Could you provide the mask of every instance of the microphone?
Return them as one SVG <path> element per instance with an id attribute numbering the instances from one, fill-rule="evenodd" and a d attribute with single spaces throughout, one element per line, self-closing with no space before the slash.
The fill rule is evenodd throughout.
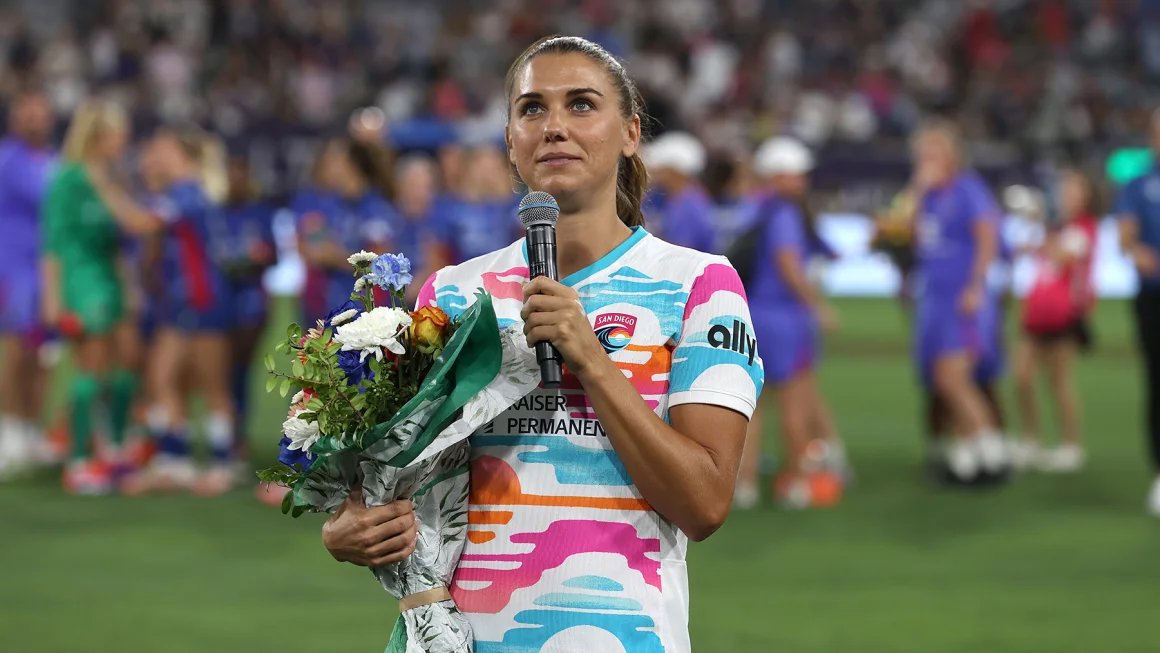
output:
<path id="1" fill-rule="evenodd" d="M 556 236 L 555 227 L 560 212 L 556 199 L 546 192 L 535 191 L 528 194 L 520 201 L 518 213 L 526 232 L 526 243 L 530 278 L 544 276 L 558 281 Z M 550 342 L 542 341 L 535 344 L 536 357 L 540 368 L 543 388 L 559 388 L 562 383 L 562 357 Z"/>

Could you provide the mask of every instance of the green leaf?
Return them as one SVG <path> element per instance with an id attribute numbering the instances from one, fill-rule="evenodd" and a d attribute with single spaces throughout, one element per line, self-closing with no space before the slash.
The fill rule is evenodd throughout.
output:
<path id="1" fill-rule="evenodd" d="M 329 418 L 326 412 L 319 412 L 317 421 L 320 431 L 326 435 L 329 424 Z"/>
<path id="2" fill-rule="evenodd" d="M 326 343 L 331 342 L 333 334 L 333 329 L 329 327 L 324 330 L 320 340 Z"/>
<path id="3" fill-rule="evenodd" d="M 271 372 L 275 371 L 275 363 L 273 358 L 268 352 L 264 358 L 264 362 L 267 370 Z"/>
<path id="4" fill-rule="evenodd" d="M 297 359 L 292 362 L 292 374 L 297 377 L 302 377 L 305 373 L 305 368 L 301 362 Z"/>
<path id="5" fill-rule="evenodd" d="M 272 376 L 267 380 L 265 388 L 267 393 L 272 392 L 278 383 L 278 377 Z"/>
<path id="6" fill-rule="evenodd" d="M 286 336 L 288 340 L 295 340 L 300 337 L 300 327 L 296 323 L 292 323 L 287 326 L 286 332 Z"/>
<path id="7" fill-rule="evenodd" d="M 324 405 L 323 400 L 318 397 L 314 397 L 307 402 L 306 407 L 307 410 L 316 412 L 322 409 Z"/>
<path id="8" fill-rule="evenodd" d="M 282 503 L 281 510 L 283 514 L 288 514 L 293 506 L 293 496 L 294 492 L 291 490 L 285 494 Z"/>
<path id="9" fill-rule="evenodd" d="M 280 396 L 284 398 L 288 395 L 291 384 L 291 379 L 285 378 L 282 382 L 279 390 Z"/>
<path id="10" fill-rule="evenodd" d="M 298 505 L 294 505 L 292 512 L 292 518 L 298 518 L 307 511 L 307 507 Z"/>

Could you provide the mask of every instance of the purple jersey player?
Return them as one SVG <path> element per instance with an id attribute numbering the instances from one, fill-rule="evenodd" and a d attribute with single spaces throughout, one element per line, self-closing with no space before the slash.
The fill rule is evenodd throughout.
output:
<path id="1" fill-rule="evenodd" d="M 983 472 L 991 476 L 1003 473 L 1007 466 L 1006 448 L 996 429 L 995 417 L 975 382 L 976 365 L 985 357 L 995 309 L 987 287 L 987 274 L 997 253 L 997 226 L 1001 212 L 979 175 L 959 168 L 960 149 L 954 128 L 938 123 L 921 130 L 914 139 L 915 185 L 919 200 L 916 217 L 918 272 L 922 287 L 918 304 L 914 346 L 922 378 L 927 387 L 945 402 L 959 430 L 946 446 L 946 465 L 957 481 L 971 482 Z"/>
<path id="2" fill-rule="evenodd" d="M 665 201 L 659 220 L 661 236 L 670 243 L 708 253 L 714 252 L 716 236 L 713 222 L 714 208 L 712 200 L 698 180 L 705 167 L 706 155 L 702 144 L 692 135 L 681 132 L 668 132 L 658 138 L 646 148 L 644 155 L 650 172 L 657 185 L 664 193 Z"/>
<path id="3" fill-rule="evenodd" d="M 762 145 L 755 157 L 755 170 L 763 181 L 763 188 L 747 205 L 752 214 L 742 218 L 748 224 L 746 237 L 757 239 L 757 254 L 745 280 L 757 342 L 766 344 L 762 354 L 768 383 L 772 386 L 784 440 L 785 463 L 774 492 L 785 506 L 799 508 L 832 504 L 836 499 L 832 492 L 822 493 L 817 485 L 821 477 L 831 478 L 846 473 L 844 456 L 828 406 L 820 394 L 813 372 L 819 356 L 819 329 L 836 327 L 836 315 L 817 288 L 808 280 L 807 267 L 811 258 L 819 252 L 805 207 L 812 156 L 802 143 L 786 138 L 776 138 Z M 757 412 L 750 422 L 750 437 L 742 463 L 735 501 L 740 508 L 753 504 L 756 492 L 757 462 L 762 421 Z M 819 452 L 823 469 L 815 466 Z"/>
<path id="4" fill-rule="evenodd" d="M 0 258 L 0 337 L 4 346 L 0 358 L 0 470 L 0 475 L 30 461 L 43 449 L 38 427 L 44 375 L 36 356 L 37 348 L 28 346 L 30 338 L 35 337 L 39 323 L 39 215 L 54 157 L 49 145 L 53 120 L 50 107 L 44 95 L 31 93 L 17 98 L 10 106 L 9 135 L 0 142 L 0 242 L 4 242 L 4 256 Z"/>

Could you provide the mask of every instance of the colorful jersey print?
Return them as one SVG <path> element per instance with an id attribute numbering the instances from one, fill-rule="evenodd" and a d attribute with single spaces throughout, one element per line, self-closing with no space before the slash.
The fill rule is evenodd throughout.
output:
<path id="1" fill-rule="evenodd" d="M 534 391 L 474 435 L 468 542 L 450 591 L 474 628 L 476 653 L 555 651 L 628 651 L 634 653 L 689 652 L 686 536 L 649 507 L 630 479 L 578 381 L 566 372 L 562 389 Z M 750 417 L 761 389 L 763 373 L 742 283 L 726 259 L 667 244 L 638 227 L 629 239 L 596 263 L 562 280 L 576 290 L 605 349 L 658 416 L 665 417 L 672 406 L 691 403 L 720 405 Z M 420 293 L 419 305 L 437 305 L 452 316 L 464 311 L 479 288 L 491 293 L 502 328 L 517 321 L 522 307 L 522 283 L 529 278 L 525 245 L 522 240 L 504 249 L 435 274 Z"/>

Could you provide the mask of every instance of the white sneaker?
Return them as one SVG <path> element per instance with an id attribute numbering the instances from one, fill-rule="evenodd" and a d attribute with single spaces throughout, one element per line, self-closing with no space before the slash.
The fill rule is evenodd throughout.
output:
<path id="1" fill-rule="evenodd" d="M 43 432 L 37 425 L 27 422 L 20 422 L 18 429 L 19 436 L 23 441 L 23 445 L 30 464 L 37 466 L 48 466 L 58 462 L 54 452 Z"/>
<path id="2" fill-rule="evenodd" d="M 6 480 L 18 475 L 27 470 L 29 463 L 29 455 L 25 445 L 25 440 L 15 420 L 5 419 L 0 422 L 0 480 Z"/>
<path id="3" fill-rule="evenodd" d="M 974 440 L 970 440 L 956 437 L 945 445 L 946 462 L 948 469 L 959 481 L 968 482 L 973 480 L 979 474 L 980 462 Z"/>
<path id="4" fill-rule="evenodd" d="M 733 508 L 739 510 L 750 510 L 756 508 L 759 502 L 759 491 L 757 485 L 753 483 L 738 481 L 733 499 Z"/>
<path id="5" fill-rule="evenodd" d="M 1029 440 L 1022 440 L 1010 439 L 1007 444 L 1011 463 L 1014 468 L 1019 471 L 1023 471 L 1036 465 L 1041 456 L 1041 447 L 1037 441 Z"/>
<path id="6" fill-rule="evenodd" d="M 997 432 L 987 432 L 974 437 L 974 442 L 978 455 L 979 462 L 982 468 L 989 473 L 996 474 L 1004 472 L 1008 465 L 1008 454 L 1005 441 Z"/>
<path id="7" fill-rule="evenodd" d="M 1076 444 L 1064 444 L 1043 454 L 1040 464 L 1040 469 L 1045 472 L 1052 473 L 1070 473 L 1078 471 L 1083 468 L 1086 458 L 1086 454 L 1083 448 Z"/>
<path id="8" fill-rule="evenodd" d="M 1153 485 L 1148 498 L 1147 505 L 1147 510 L 1150 515 L 1160 517 L 1160 476 L 1158 476 Z"/>

